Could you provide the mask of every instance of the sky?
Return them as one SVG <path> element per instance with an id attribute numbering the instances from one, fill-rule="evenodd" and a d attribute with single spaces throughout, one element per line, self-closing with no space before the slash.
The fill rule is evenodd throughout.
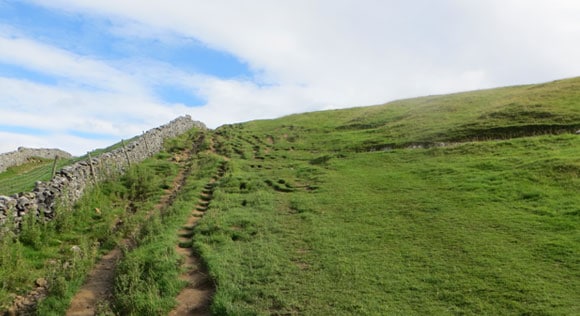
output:
<path id="1" fill-rule="evenodd" d="M 118 142 L 187 114 L 213 128 L 224 124 L 279 117 L 287 114 L 385 103 L 397 99 L 503 86 L 545 82 L 580 75 L 580 0 L 279 0 L 211 0 L 147 0 L 0 0 L 0 153 L 16 150 L 19 146 L 63 149 L 77 155 Z"/>

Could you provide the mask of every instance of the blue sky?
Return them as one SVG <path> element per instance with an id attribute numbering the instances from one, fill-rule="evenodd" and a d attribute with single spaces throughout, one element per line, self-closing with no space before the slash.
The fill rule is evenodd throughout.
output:
<path id="1" fill-rule="evenodd" d="M 179 115 L 188 114 L 214 128 L 222 124 L 282 116 L 291 113 L 383 103 L 400 98 L 546 81 L 580 75 L 580 42 L 580 5 L 574 0 L 535 0 L 443 1 L 412 0 L 408 1 L 370 0 L 195 1 L 173 0 L 156 1 L 72 0 L 0 0 L 0 152 L 15 150 L 19 146 L 60 148 L 78 155 L 92 149 L 106 146 L 167 122 Z"/>

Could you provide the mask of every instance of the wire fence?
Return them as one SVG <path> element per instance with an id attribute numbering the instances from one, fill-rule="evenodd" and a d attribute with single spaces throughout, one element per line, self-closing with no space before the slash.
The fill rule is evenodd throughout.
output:
<path id="1" fill-rule="evenodd" d="M 18 172 L 13 174 L 0 176 L 0 195 L 4 195 L 7 196 L 22 192 L 28 192 L 33 190 L 37 181 L 49 181 L 52 179 L 53 173 L 54 160 L 46 160 L 45 162 L 31 169 L 24 172 Z M 99 155 L 105 152 L 109 152 L 123 146 L 124 142 L 123 140 L 106 148 L 101 149 L 97 149 L 82 156 L 69 159 L 57 159 L 55 168 L 56 172 L 66 166 L 82 160 L 87 160 L 91 155 L 94 157 Z M 140 136 L 136 136 L 126 141 L 132 142 Z"/>
<path id="2" fill-rule="evenodd" d="M 53 170 L 54 160 L 50 160 L 28 171 L 0 178 L 0 195 L 11 195 L 16 193 L 32 191 L 34 189 L 36 181 L 47 181 L 51 180 Z M 63 167 L 71 163 L 71 159 L 58 159 L 56 163 L 56 170 L 59 170 Z"/>
<path id="3" fill-rule="evenodd" d="M 38 181 L 46 182 L 52 179 L 54 171 L 61 170 L 64 166 L 71 165 L 77 162 L 85 160 L 90 161 L 92 157 L 97 157 L 106 152 L 113 152 L 115 149 L 122 148 L 128 165 L 131 165 L 131 160 L 135 160 L 130 157 L 135 155 L 133 152 L 130 156 L 125 144 L 129 144 L 141 138 L 145 147 L 147 152 L 149 152 L 147 134 L 143 131 L 143 135 L 139 135 L 127 140 L 123 140 L 106 148 L 93 150 L 82 156 L 68 159 L 62 159 L 55 157 L 56 160 L 47 160 L 31 169 L 24 172 L 8 172 L 0 173 L 0 195 L 8 196 L 18 193 L 32 191 L 35 187 L 35 183 Z M 113 161 L 101 160 L 97 166 L 90 165 L 91 170 L 90 172 L 93 182 L 97 182 L 97 178 L 101 179 L 110 176 L 119 171 L 119 163 Z"/>

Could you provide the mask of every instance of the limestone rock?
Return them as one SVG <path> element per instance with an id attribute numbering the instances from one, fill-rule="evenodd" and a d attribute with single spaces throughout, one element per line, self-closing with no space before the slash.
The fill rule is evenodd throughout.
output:
<path id="1" fill-rule="evenodd" d="M 36 286 L 41 287 L 46 287 L 48 283 L 46 279 L 44 278 L 37 278 L 35 282 Z"/>

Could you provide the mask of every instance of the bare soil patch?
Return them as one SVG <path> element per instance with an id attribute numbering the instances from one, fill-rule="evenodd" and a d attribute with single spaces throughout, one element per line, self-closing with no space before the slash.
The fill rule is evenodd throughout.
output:
<path id="1" fill-rule="evenodd" d="M 90 316 L 95 315 L 98 304 L 112 300 L 115 274 L 115 268 L 118 260 L 121 258 L 122 252 L 120 248 L 115 248 L 101 258 L 101 259 L 89 274 L 87 281 L 72 299 L 71 304 L 66 314 L 68 316 Z"/>
<path id="2" fill-rule="evenodd" d="M 201 263 L 199 258 L 192 251 L 191 247 L 182 247 L 178 245 L 175 250 L 184 258 L 182 265 L 185 271 L 179 278 L 186 281 L 187 285 L 176 298 L 178 306 L 168 314 L 172 316 L 193 315 L 211 315 L 209 307 L 214 290 L 214 286 L 208 276 L 207 272 Z M 199 219 L 200 212 L 194 211 L 195 213 L 190 216 L 185 226 L 178 231 L 180 245 L 188 244 L 190 240 L 191 231 Z"/>

